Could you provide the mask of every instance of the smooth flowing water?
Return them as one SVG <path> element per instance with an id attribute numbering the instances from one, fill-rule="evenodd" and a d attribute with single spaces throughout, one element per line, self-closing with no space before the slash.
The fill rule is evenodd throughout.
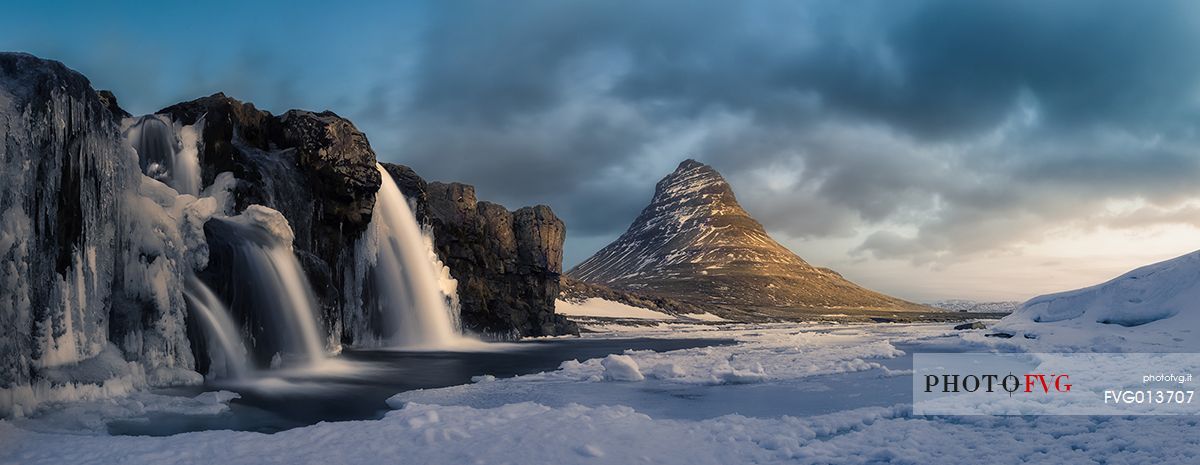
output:
<path id="1" fill-rule="evenodd" d="M 205 284 L 194 276 L 190 276 L 186 282 L 185 295 L 208 337 L 210 359 L 213 365 L 210 369 L 210 375 L 231 378 L 239 378 L 250 372 L 248 354 L 236 325 L 230 316 L 227 308 Z"/>
<path id="2" fill-rule="evenodd" d="M 451 299 L 443 288 L 440 277 L 443 267 L 430 247 L 407 201 L 387 171 L 377 164 L 382 180 L 373 213 L 372 231 L 376 240 L 376 259 L 375 278 L 382 293 L 380 300 L 392 344 L 401 347 L 424 348 L 445 348 L 457 346 L 464 339 L 456 323 L 456 309 L 449 303 Z"/>
<path id="3" fill-rule="evenodd" d="M 199 146 L 200 134 L 203 123 L 202 119 L 194 125 L 179 127 L 180 150 L 176 152 L 174 159 L 175 170 L 172 174 L 172 181 L 170 185 L 180 193 L 198 196 L 201 190 L 201 170 L 199 162 Z"/>
<path id="4" fill-rule="evenodd" d="M 169 125 L 153 115 L 147 115 L 139 118 L 130 129 L 127 137 L 131 145 L 137 152 L 140 166 L 143 173 L 150 177 L 169 184 L 174 164 L 175 147 L 174 142 L 174 136 Z"/>
<path id="5" fill-rule="evenodd" d="M 268 248 L 251 244 L 247 252 L 260 276 L 263 292 L 273 295 L 278 300 L 277 313 L 283 317 L 289 328 L 281 328 L 281 334 L 285 335 L 284 340 L 289 342 L 288 348 L 303 355 L 309 362 L 315 362 L 324 358 L 324 350 L 315 321 L 316 307 L 311 288 L 293 252 L 282 245 L 276 245 Z"/>
<path id="6" fill-rule="evenodd" d="M 247 315 L 253 327 L 249 334 L 256 338 L 255 357 L 262 367 L 278 353 L 282 362 L 289 362 L 295 358 L 306 364 L 313 364 L 325 359 L 325 350 L 317 320 L 318 310 L 311 286 L 290 246 L 291 237 L 279 237 L 278 231 L 272 233 L 269 229 L 290 230 L 276 212 L 252 205 L 243 216 L 210 220 L 206 227 L 213 250 L 210 267 L 216 266 L 228 275 L 221 279 L 227 283 L 225 292 L 230 307 L 240 315 Z"/>
<path id="7" fill-rule="evenodd" d="M 198 155 L 199 132 L 196 128 L 202 126 L 202 122 L 189 126 L 173 126 L 157 115 L 148 115 L 138 118 L 125 135 L 130 144 L 138 152 L 139 164 L 143 173 L 170 186 L 182 194 L 199 195 L 201 188 L 200 169 Z"/>

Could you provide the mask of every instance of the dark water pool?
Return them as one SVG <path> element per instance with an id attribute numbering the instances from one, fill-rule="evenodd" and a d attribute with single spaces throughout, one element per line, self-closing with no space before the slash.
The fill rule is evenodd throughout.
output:
<path id="1" fill-rule="evenodd" d="M 632 338 L 628 339 L 559 339 L 505 344 L 498 350 L 458 352 L 346 351 L 333 362 L 342 368 L 310 373 L 283 374 L 245 383 L 218 383 L 206 386 L 163 390 L 163 394 L 194 396 L 204 391 L 222 389 L 237 392 L 241 397 L 230 402 L 230 410 L 219 415 L 197 415 L 161 413 L 138 419 L 117 420 L 108 424 L 109 434 L 162 436 L 194 431 L 221 429 L 270 433 L 327 421 L 380 419 L 388 409 L 386 399 L 399 392 L 469 383 L 472 377 L 487 374 L 502 378 L 557 369 L 562 361 L 596 358 L 626 350 L 652 350 L 660 352 L 697 347 L 733 344 L 733 340 Z"/>

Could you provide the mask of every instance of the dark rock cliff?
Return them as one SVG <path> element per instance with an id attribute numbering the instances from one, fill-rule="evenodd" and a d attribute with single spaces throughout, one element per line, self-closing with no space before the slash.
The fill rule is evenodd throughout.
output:
<path id="1" fill-rule="evenodd" d="M 203 119 L 201 165 L 206 185 L 218 172 L 231 171 L 240 181 L 235 194 L 236 210 L 257 203 L 279 210 L 294 227 L 296 251 L 324 308 L 323 323 L 335 340 L 352 344 L 356 339 L 347 303 L 357 297 L 360 301 L 372 299 L 368 282 L 363 289 L 347 289 L 353 267 L 355 244 L 369 223 L 380 179 L 375 167 L 376 157 L 367 139 L 352 123 L 331 112 L 314 113 L 295 109 L 277 117 L 219 93 L 215 95 L 171 106 L 160 111 L 187 125 Z M 407 166 L 384 164 L 399 187 L 413 201 L 419 222 L 432 226 L 437 251 L 457 281 L 464 328 L 495 337 L 536 336 L 578 332 L 572 324 L 553 314 L 566 228 L 548 207 L 538 206 L 511 212 L 498 205 L 477 201 L 470 185 L 427 183 Z M 368 326 L 374 317 L 366 315 Z"/>
<path id="2" fill-rule="evenodd" d="M 525 207 L 513 212 L 497 204 L 477 200 L 473 186 L 457 183 L 427 183 L 408 167 L 391 164 L 383 164 L 404 194 L 414 201 L 418 218 L 433 228 L 436 250 L 457 281 L 464 327 L 471 331 L 499 338 L 569 334 L 578 334 L 578 328 L 561 316 L 554 314 L 554 301 L 558 294 L 566 225 L 546 206 Z"/>
<path id="3" fill-rule="evenodd" d="M 203 121 L 200 156 L 203 183 L 207 186 L 219 172 L 230 171 L 239 181 L 235 193 L 235 209 L 239 211 L 254 203 L 278 210 L 288 219 L 295 235 L 295 251 L 307 274 L 322 307 L 322 325 L 334 341 L 352 339 L 342 332 L 345 298 L 342 291 L 347 271 L 353 268 L 355 244 L 370 221 L 380 177 L 375 167 L 376 157 L 365 135 L 349 121 L 329 111 L 318 113 L 300 110 L 292 110 L 277 116 L 219 93 L 211 96 L 171 106 L 158 111 L 185 125 Z M 212 282 L 213 287 L 228 287 Z"/>

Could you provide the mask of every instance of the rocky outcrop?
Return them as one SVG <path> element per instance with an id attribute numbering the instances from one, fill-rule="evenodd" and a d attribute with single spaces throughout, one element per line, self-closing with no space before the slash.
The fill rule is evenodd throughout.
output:
<path id="1" fill-rule="evenodd" d="M 566 225 L 546 206 L 525 207 L 512 213 L 501 205 L 477 200 L 473 186 L 457 183 L 426 183 L 410 169 L 401 165 L 383 164 L 404 194 L 414 201 L 417 217 L 432 228 L 436 251 L 457 282 L 464 327 L 471 331 L 497 338 L 567 334 L 578 334 L 577 326 L 554 313 L 554 301 L 558 294 Z"/>
<path id="2" fill-rule="evenodd" d="M 202 124 L 200 163 L 204 185 L 209 185 L 218 173 L 230 171 L 239 181 L 234 193 L 235 210 L 240 211 L 253 203 L 279 210 L 293 226 L 295 237 L 294 247 L 321 304 L 323 325 L 331 345 L 353 341 L 353 335 L 343 333 L 346 299 L 344 282 L 354 279 L 347 273 L 353 269 L 355 245 L 370 221 L 380 177 L 375 167 L 376 157 L 365 135 L 349 121 L 329 111 L 318 113 L 300 110 L 292 110 L 277 116 L 219 93 L 211 96 L 171 106 L 158 111 L 185 125 Z M 223 283 L 210 282 L 214 287 L 225 288 Z M 209 273 L 209 280 L 217 279 L 218 273 Z"/>
<path id="3" fill-rule="evenodd" d="M 712 167 L 688 159 L 658 183 L 650 203 L 619 238 L 567 273 L 582 282 L 683 301 L 711 308 L 723 317 L 744 319 L 767 315 L 786 319 L 795 310 L 818 310 L 929 311 L 933 309 L 868 290 L 847 280 L 832 270 L 811 265 L 770 237 L 761 225 L 740 206 L 729 184 Z"/>
<path id="4" fill-rule="evenodd" d="M 320 224 L 338 229 L 351 228 L 350 234 L 360 231 L 369 222 L 375 201 L 374 196 L 380 185 L 380 176 L 375 167 L 376 157 L 365 136 L 349 121 L 329 111 L 316 113 L 300 110 L 290 110 L 277 119 L 278 125 L 272 125 L 270 143 L 279 148 L 295 148 L 298 165 L 313 189 L 312 194 L 319 202 L 317 219 Z"/>
<path id="5" fill-rule="evenodd" d="M 353 124 L 333 113 L 292 110 L 277 117 L 221 94 L 171 106 L 159 111 L 184 124 L 203 123 L 200 158 L 205 184 L 219 172 L 231 171 L 240 181 L 235 191 L 235 211 L 256 203 L 281 211 L 295 229 L 295 250 L 323 307 L 323 322 L 332 343 L 353 344 L 362 338 L 378 315 L 348 315 L 354 312 L 372 313 L 370 285 L 355 270 L 355 244 L 369 223 L 381 177 L 374 167 L 376 159 L 367 139 Z M 456 279 L 465 329 L 500 337 L 558 334 L 576 332 L 570 323 L 553 315 L 553 299 L 557 294 L 565 226 L 547 207 L 526 208 L 511 213 L 499 205 L 476 201 L 472 187 L 459 184 L 428 184 L 407 166 L 384 164 L 395 182 L 412 201 L 419 221 L 432 227 L 438 253 Z"/>
<path id="6" fill-rule="evenodd" d="M 100 101 L 110 112 L 115 118 L 119 119 L 131 117 L 132 115 L 120 107 L 116 97 L 111 91 L 105 90 L 96 91 Z"/>

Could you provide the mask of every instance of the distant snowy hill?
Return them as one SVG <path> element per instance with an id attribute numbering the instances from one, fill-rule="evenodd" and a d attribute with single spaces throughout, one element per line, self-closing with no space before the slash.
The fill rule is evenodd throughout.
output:
<path id="1" fill-rule="evenodd" d="M 1200 350 L 1200 250 L 1183 256 L 1139 268 L 1102 284 L 1078 290 L 1040 296 L 1027 302 L 1011 315 L 1001 320 L 993 329 L 1036 341 L 1047 349 L 1063 350 L 1072 349 L 1097 352 L 1114 351 L 1118 352 Z"/>
<path id="2" fill-rule="evenodd" d="M 1000 301 L 982 302 L 970 300 L 958 299 L 951 299 L 934 302 L 927 304 L 932 307 L 955 312 L 986 313 L 1010 313 L 1016 310 L 1023 303 L 1018 301 Z"/>
<path id="3" fill-rule="evenodd" d="M 930 311 L 930 308 L 868 290 L 849 281 L 833 270 L 813 266 L 771 238 L 760 224 L 740 206 L 726 180 L 713 168 L 693 160 L 686 160 L 672 173 L 659 182 L 651 202 L 619 238 L 570 271 L 567 275 L 583 282 L 700 304 L 747 308 L 835 309 L 841 311 L 860 309 Z"/>

